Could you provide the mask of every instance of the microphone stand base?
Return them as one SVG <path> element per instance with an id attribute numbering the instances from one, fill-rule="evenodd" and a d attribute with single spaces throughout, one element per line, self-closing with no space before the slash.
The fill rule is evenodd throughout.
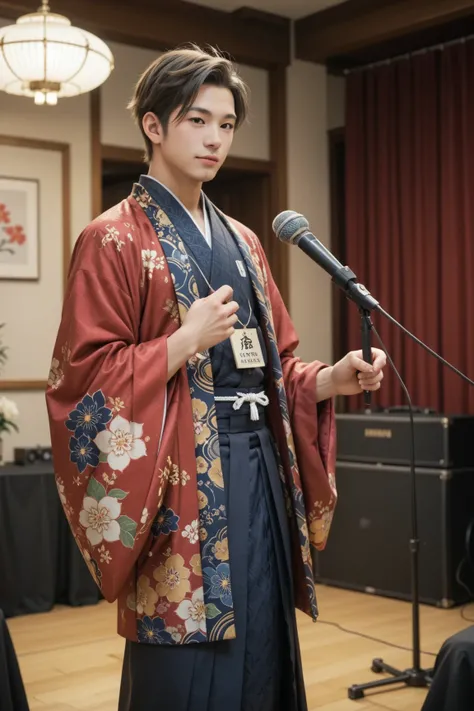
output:
<path id="1" fill-rule="evenodd" d="M 365 697 L 365 691 L 382 687 L 404 683 L 407 687 L 426 688 L 431 684 L 434 669 L 427 670 L 411 668 L 404 671 L 399 670 L 387 664 L 381 658 L 375 658 L 372 662 L 371 671 L 375 673 L 385 673 L 390 674 L 392 678 L 386 678 L 362 684 L 355 684 L 348 688 L 348 698 L 352 700 L 357 700 Z"/>

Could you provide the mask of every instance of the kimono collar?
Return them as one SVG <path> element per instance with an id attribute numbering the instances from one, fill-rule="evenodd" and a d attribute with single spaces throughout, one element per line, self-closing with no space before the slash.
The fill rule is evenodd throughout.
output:
<path id="1" fill-rule="evenodd" d="M 188 217 L 199 232 L 205 239 L 208 246 L 211 247 L 212 243 L 212 234 L 208 211 L 207 202 L 204 194 L 201 190 L 201 199 L 205 224 L 205 233 L 203 234 L 201 229 L 190 212 L 173 192 L 165 185 L 155 178 L 149 175 L 142 174 L 138 183 L 144 187 L 158 204 L 162 206 L 168 214 L 172 211 L 174 219 L 183 219 L 183 213 Z M 173 208 L 173 203 L 176 203 L 174 211 Z"/>

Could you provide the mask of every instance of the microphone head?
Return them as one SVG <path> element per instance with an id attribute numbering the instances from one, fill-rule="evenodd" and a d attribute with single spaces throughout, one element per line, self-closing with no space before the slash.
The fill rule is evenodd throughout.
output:
<path id="1" fill-rule="evenodd" d="M 291 210 L 286 210 L 276 216 L 272 224 L 272 228 L 278 238 L 285 243 L 293 244 L 297 244 L 300 236 L 305 232 L 309 230 L 309 224 L 307 220 L 303 215 Z"/>

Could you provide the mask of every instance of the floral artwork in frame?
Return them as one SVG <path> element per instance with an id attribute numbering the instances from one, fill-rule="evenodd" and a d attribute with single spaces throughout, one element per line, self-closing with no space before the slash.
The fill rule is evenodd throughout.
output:
<path id="1" fill-rule="evenodd" d="M 38 180 L 0 176 L 0 279 L 11 280 L 39 280 L 39 185 Z"/>

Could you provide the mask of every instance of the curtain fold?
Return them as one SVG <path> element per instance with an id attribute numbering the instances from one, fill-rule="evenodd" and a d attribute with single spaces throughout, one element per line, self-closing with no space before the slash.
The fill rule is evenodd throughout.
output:
<path id="1" fill-rule="evenodd" d="M 349 74 L 347 81 L 346 123 L 346 261 L 385 309 L 418 337 L 470 376 L 474 376 L 474 324 L 472 318 L 474 306 L 474 259 L 472 211 L 474 196 L 474 93 L 474 41 L 464 43 Z M 474 392 L 380 315 L 374 314 L 373 320 L 408 388 L 415 406 L 432 408 L 444 414 L 473 412 Z M 388 371 L 382 390 L 373 397 L 374 406 L 387 407 L 407 404 L 395 375 Z M 360 320 L 355 305 L 349 304 L 347 349 L 358 348 L 360 343 Z M 351 398 L 347 405 L 352 411 L 363 408 L 362 398 Z"/>

